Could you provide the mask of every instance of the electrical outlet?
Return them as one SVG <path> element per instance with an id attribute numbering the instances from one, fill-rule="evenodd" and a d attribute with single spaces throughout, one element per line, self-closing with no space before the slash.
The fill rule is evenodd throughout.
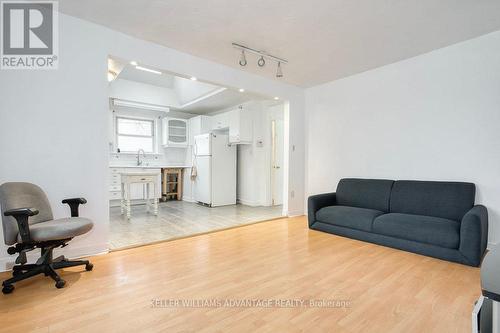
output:
<path id="1" fill-rule="evenodd" d="M 293 190 L 290 192 L 291 198 L 294 198 L 295 194 L 294 190 Z"/>

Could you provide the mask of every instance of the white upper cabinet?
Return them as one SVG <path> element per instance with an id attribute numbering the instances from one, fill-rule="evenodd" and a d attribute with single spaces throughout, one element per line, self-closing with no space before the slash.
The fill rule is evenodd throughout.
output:
<path id="1" fill-rule="evenodd" d="M 212 128 L 211 121 L 211 117 L 207 116 L 203 116 L 201 115 L 189 119 L 189 140 L 188 144 L 192 146 L 194 146 L 194 137 L 197 135 L 208 133 L 210 132 Z"/>
<path id="2" fill-rule="evenodd" d="M 235 144 L 251 144 L 253 140 L 253 121 L 252 116 L 250 111 L 241 106 L 236 109 L 227 112 L 229 120 L 229 142 Z"/>
<path id="3" fill-rule="evenodd" d="M 212 129 L 215 130 L 227 129 L 229 126 L 229 112 L 225 112 L 223 113 L 217 114 L 213 116 L 212 117 Z"/>
<path id="4" fill-rule="evenodd" d="M 184 119 L 166 117 L 162 119 L 162 145 L 165 147 L 187 147 L 189 138 L 188 137 L 189 133 L 188 128 L 188 120 Z"/>

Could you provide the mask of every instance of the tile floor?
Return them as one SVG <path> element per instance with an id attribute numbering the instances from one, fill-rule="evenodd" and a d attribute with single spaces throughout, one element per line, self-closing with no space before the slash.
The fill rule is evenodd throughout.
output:
<path id="1" fill-rule="evenodd" d="M 239 204 L 235 205 L 211 208 L 202 206 L 198 204 L 184 201 L 169 201 L 160 203 L 158 216 L 147 213 L 145 205 L 132 206 L 132 216 L 130 220 L 120 214 L 120 207 L 114 207 L 110 208 L 110 249 L 117 249 L 139 245 L 191 235 L 275 218 L 282 216 L 282 206 L 266 207 L 252 207 Z"/>

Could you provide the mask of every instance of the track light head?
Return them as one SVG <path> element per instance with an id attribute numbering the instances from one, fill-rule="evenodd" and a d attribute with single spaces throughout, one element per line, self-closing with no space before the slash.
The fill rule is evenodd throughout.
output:
<path id="1" fill-rule="evenodd" d="M 270 54 L 264 51 L 255 49 L 236 43 L 232 43 L 233 47 L 241 51 L 239 62 L 239 66 L 246 66 L 247 64 L 246 54 L 248 53 L 257 55 L 259 57 L 257 63 L 259 67 L 264 67 L 266 63 L 266 59 L 277 63 L 276 77 L 280 78 L 284 76 L 282 71 L 281 64 L 287 64 L 288 62 L 287 60 Z"/>
<path id="2" fill-rule="evenodd" d="M 283 73 L 281 67 L 281 62 L 278 62 L 277 67 L 276 77 L 279 78 L 283 77 Z"/>
<path id="3" fill-rule="evenodd" d="M 259 67 L 264 67 L 265 63 L 265 60 L 263 56 L 261 56 L 258 61 L 258 63 L 257 61 Z"/>
<path id="4" fill-rule="evenodd" d="M 245 55 L 245 51 L 243 50 L 242 49 L 240 58 L 239 63 L 239 65 L 242 66 L 246 66 L 247 64 L 246 56 Z"/>

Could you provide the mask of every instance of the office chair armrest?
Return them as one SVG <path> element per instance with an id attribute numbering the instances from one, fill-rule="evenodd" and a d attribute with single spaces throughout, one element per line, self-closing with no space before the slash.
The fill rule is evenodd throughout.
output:
<path id="1" fill-rule="evenodd" d="M 79 215 L 79 205 L 82 204 L 86 204 L 87 202 L 88 201 L 84 198 L 69 198 L 62 200 L 63 205 L 64 204 L 68 204 L 70 208 L 71 212 L 71 217 L 78 217 Z"/>
<path id="2" fill-rule="evenodd" d="M 31 216 L 37 215 L 40 212 L 34 208 L 16 208 L 18 209 L 13 209 L 5 211 L 4 214 L 6 216 L 11 216 L 15 218 L 17 222 L 20 235 L 23 243 L 30 243 L 31 241 L 29 226 L 28 219 Z"/>

